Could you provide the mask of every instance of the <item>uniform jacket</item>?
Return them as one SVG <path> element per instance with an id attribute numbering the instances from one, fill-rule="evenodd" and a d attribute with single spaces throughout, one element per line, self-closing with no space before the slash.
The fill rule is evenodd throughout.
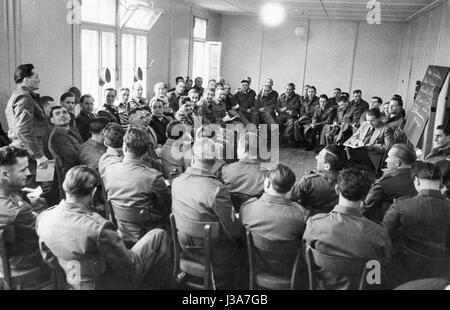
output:
<path id="1" fill-rule="evenodd" d="M 43 145 L 46 141 L 45 138 L 49 131 L 46 117 L 44 111 L 39 102 L 39 95 L 32 92 L 26 87 L 24 86 L 16 89 L 12 94 L 7 104 L 5 112 L 8 124 L 9 130 L 8 134 L 13 143 L 21 145 L 27 150 L 33 159 L 41 158 L 44 154 L 44 149 Z"/>
<path id="2" fill-rule="evenodd" d="M 450 144 L 442 148 L 435 148 L 427 155 L 425 159 L 430 162 L 436 163 L 442 160 L 446 160 L 446 159 L 450 158 Z"/>
<path id="3" fill-rule="evenodd" d="M 355 120 L 356 124 L 355 125 L 359 126 L 360 122 L 364 116 L 365 113 L 368 109 L 369 111 L 369 105 L 366 101 L 362 100 L 358 102 L 355 102 L 353 99 L 350 103 L 355 109 L 356 110 L 355 115 Z"/>
<path id="4" fill-rule="evenodd" d="M 335 186 L 337 182 L 338 172 L 313 172 L 308 175 L 304 176 L 301 180 L 296 183 L 293 188 L 291 194 L 292 195 L 291 199 L 299 203 L 311 212 L 311 216 L 320 213 L 329 213 L 335 207 L 338 202 L 339 197 L 335 190 Z"/>
<path id="5" fill-rule="evenodd" d="M 63 127 L 59 126 L 55 126 L 52 131 L 49 138 L 49 149 L 52 153 L 57 161 L 62 170 L 64 176 L 71 168 L 79 164 L 79 156 L 80 146 L 82 142 L 81 137 L 75 132 L 70 129 Z"/>
<path id="6" fill-rule="evenodd" d="M 344 123 L 348 124 L 352 124 L 358 121 L 358 120 L 355 116 L 357 112 L 355 107 L 350 104 L 346 105 L 348 106 L 342 107 L 338 107 L 336 116 L 333 122 L 340 123 L 344 124 Z"/>
<path id="7" fill-rule="evenodd" d="M 300 117 L 307 117 L 311 119 L 314 117 L 315 110 L 318 105 L 319 107 L 319 98 L 315 96 L 311 101 L 309 98 L 310 97 L 304 98 L 301 100 L 300 113 Z"/>
<path id="8" fill-rule="evenodd" d="M 292 97 L 288 97 L 286 93 L 284 93 L 279 96 L 276 107 L 276 111 L 280 114 L 282 113 L 286 113 L 286 111 L 283 112 L 279 109 L 284 108 L 288 110 L 292 112 L 293 113 L 289 116 L 292 117 L 296 117 L 299 115 L 301 103 L 300 97 L 298 94 L 294 94 Z"/>
<path id="9" fill-rule="evenodd" d="M 80 146 L 80 164 L 85 165 L 97 171 L 99 167 L 99 161 L 102 155 L 106 153 L 106 148 L 103 143 L 100 143 L 91 139 L 90 139 L 84 143 Z"/>
<path id="10" fill-rule="evenodd" d="M 167 139 L 166 132 L 166 130 L 167 126 L 170 122 L 168 118 L 164 116 L 161 117 L 161 120 L 152 115 L 150 121 L 150 126 L 154 131 L 157 137 L 157 144 L 160 145 L 164 145 Z"/>
<path id="11" fill-rule="evenodd" d="M 334 106 L 328 105 L 326 106 L 324 110 L 321 109 L 319 104 L 315 109 L 313 120 L 314 121 L 316 125 L 321 126 L 326 124 L 331 125 L 336 116 L 337 110 Z"/>
<path id="12" fill-rule="evenodd" d="M 406 120 L 402 115 L 400 112 L 398 115 L 392 118 L 388 118 L 385 122 L 385 126 L 391 127 L 393 129 L 394 133 L 394 143 L 406 143 L 407 138 L 403 131 L 404 125 L 405 127 Z"/>
<path id="13" fill-rule="evenodd" d="M 245 93 L 242 91 L 238 91 L 234 96 L 234 98 L 237 104 L 239 104 L 240 108 L 239 108 L 241 112 L 246 112 L 247 109 L 253 109 L 255 108 L 255 104 L 256 94 L 254 90 L 250 89 Z"/>
<path id="14" fill-rule="evenodd" d="M 82 111 L 81 111 L 79 115 L 76 118 L 76 126 L 81 137 L 83 142 L 86 142 L 90 137 L 91 136 L 89 130 L 90 122 L 91 120 L 96 118 L 96 115 L 93 113 L 88 114 Z"/>
<path id="15" fill-rule="evenodd" d="M 403 168 L 386 171 L 383 176 L 374 183 L 367 196 L 364 202 L 363 211 L 364 216 L 374 221 L 381 222 L 386 211 L 393 202 L 394 198 L 415 196 L 417 192 L 414 187 L 411 168 Z"/>
<path id="16" fill-rule="evenodd" d="M 262 168 L 260 162 L 253 160 L 240 160 L 240 161 L 226 165 L 222 168 L 221 177 L 228 190 L 231 194 L 236 193 L 244 194 L 253 197 L 260 197 L 264 191 L 264 180 L 267 171 Z"/>
<path id="17" fill-rule="evenodd" d="M 272 96 L 269 94 L 268 96 L 258 95 L 257 100 L 256 98 L 255 104 L 257 109 L 264 108 L 264 110 L 270 112 L 275 110 L 277 103 L 277 98 L 274 97 L 276 96 Z"/>
<path id="18" fill-rule="evenodd" d="M 116 109 L 112 108 L 106 104 L 98 110 L 97 113 L 99 117 L 104 117 L 108 119 L 110 123 L 116 123 L 120 125 L 121 124 L 120 119 L 120 117 Z"/>
<path id="19" fill-rule="evenodd" d="M 182 95 L 179 95 L 174 91 L 167 93 L 167 97 L 169 98 L 169 106 L 173 111 L 175 113 L 178 111 L 179 107 L 179 101 Z"/>
<path id="20" fill-rule="evenodd" d="M 450 202 L 445 199 L 439 191 L 429 190 L 421 190 L 416 197 L 408 197 L 396 199 L 385 215 L 383 221 L 389 231 L 391 239 L 397 251 L 402 244 L 412 250 L 427 256 L 438 257 L 444 256 L 445 249 L 450 243 Z"/>
<path id="21" fill-rule="evenodd" d="M 391 245 L 388 232 L 386 228 L 363 217 L 358 209 L 337 205 L 329 214 L 318 214 L 309 218 L 303 238 L 305 242 L 318 251 L 326 255 L 355 259 L 365 262 L 372 260 L 376 260 L 381 263 L 383 273 L 383 268 L 390 259 L 391 251 Z M 319 268 L 317 272 L 320 287 L 324 289 L 354 289 L 359 285 L 360 276 L 355 279 L 345 276 L 340 276 Z"/>
<path id="22" fill-rule="evenodd" d="M 122 149 L 117 149 L 107 148 L 106 153 L 101 156 L 99 160 L 99 173 L 103 180 L 106 171 L 109 167 L 116 163 L 124 161 L 123 160 L 124 155 Z"/>

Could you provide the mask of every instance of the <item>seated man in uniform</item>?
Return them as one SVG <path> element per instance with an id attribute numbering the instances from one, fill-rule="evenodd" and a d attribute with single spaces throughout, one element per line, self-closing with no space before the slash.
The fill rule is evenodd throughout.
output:
<path id="1" fill-rule="evenodd" d="M 197 103 L 197 107 L 196 116 L 200 116 L 202 124 L 212 124 L 216 123 L 216 117 L 215 112 L 213 107 L 214 103 L 215 89 L 211 88 L 208 88 L 205 92 L 203 96 Z"/>
<path id="2" fill-rule="evenodd" d="M 108 118 L 109 122 L 113 122 L 119 124 L 121 124 L 121 122 L 119 114 L 115 106 L 115 101 L 117 94 L 116 90 L 112 88 L 107 88 L 105 91 L 105 104 L 100 108 L 97 111 L 98 116 Z"/>
<path id="3" fill-rule="evenodd" d="M 112 165 L 123 160 L 123 138 L 125 134 L 125 131 L 122 126 L 114 123 L 109 123 L 105 128 L 102 134 L 104 139 L 104 143 L 107 148 L 106 153 L 102 155 L 100 159 L 98 164 L 100 176 L 104 178 L 105 171 Z"/>
<path id="4" fill-rule="evenodd" d="M 396 98 L 391 98 L 389 105 L 389 114 L 384 123 L 387 126 L 391 127 L 394 132 L 394 143 L 407 143 L 407 138 L 403 131 L 406 121 L 402 114 L 402 103 L 400 99 Z"/>
<path id="5" fill-rule="evenodd" d="M 255 104 L 256 94 L 254 90 L 250 89 L 250 82 L 247 80 L 241 80 L 241 88 L 237 91 L 235 95 L 234 94 L 235 103 L 239 105 L 239 111 L 244 115 L 246 119 L 253 123 L 253 124 L 258 125 L 258 112 L 256 109 Z"/>
<path id="6" fill-rule="evenodd" d="M 185 95 L 185 84 L 184 80 L 180 80 L 176 85 L 176 88 L 172 91 L 166 94 L 169 99 L 169 105 L 173 112 L 174 113 L 178 112 L 179 106 L 179 101 L 181 97 Z"/>
<path id="7" fill-rule="evenodd" d="M 167 126 L 170 122 L 169 118 L 163 115 L 163 111 L 164 101 L 157 99 L 152 99 L 150 104 L 150 108 L 152 112 L 149 123 L 150 126 L 154 131 L 157 137 L 157 145 L 161 146 L 164 145 L 167 139 L 166 134 L 166 130 Z"/>
<path id="8" fill-rule="evenodd" d="M 355 125 L 357 128 L 365 121 L 364 116 L 366 111 L 369 110 L 369 105 L 366 101 L 362 99 L 362 91 L 360 90 L 354 90 L 353 95 L 354 99 L 349 103 L 356 109 L 355 118 Z"/>
<path id="9" fill-rule="evenodd" d="M 158 145 L 158 140 L 157 135 L 153 129 L 150 125 L 150 117 L 151 115 L 149 111 L 143 108 L 138 108 L 133 110 L 129 114 L 129 119 L 130 127 L 140 128 L 146 131 L 150 138 L 150 144 L 148 152 L 148 156 L 144 159 L 150 163 L 153 167 L 158 168 L 157 157 L 158 159 L 161 149 L 162 145 Z"/>
<path id="10" fill-rule="evenodd" d="M 128 109 L 129 111 L 139 107 L 143 107 L 147 106 L 148 108 L 148 103 L 147 99 L 143 97 L 143 87 L 141 83 L 139 82 L 135 82 L 132 86 L 132 94 L 131 100 L 127 103 Z"/>
<path id="11" fill-rule="evenodd" d="M 412 172 L 412 168 L 416 161 L 416 155 L 413 149 L 412 149 L 405 144 L 396 144 L 389 150 L 386 161 L 388 167 L 384 172 L 382 177 L 373 184 L 369 193 L 364 201 L 363 212 L 364 216 L 369 219 L 374 221 L 381 222 L 385 213 L 395 198 L 413 196 L 417 194 L 413 183 Z"/>
<path id="12" fill-rule="evenodd" d="M 76 118 L 76 125 L 79 133 L 83 141 L 86 142 L 90 137 L 89 127 L 90 121 L 96 118 L 96 116 L 93 112 L 94 104 L 94 98 L 90 95 L 83 95 L 80 99 L 80 104 L 81 110 L 79 114 Z"/>
<path id="13" fill-rule="evenodd" d="M 243 204 L 239 212 L 240 218 L 244 226 L 248 228 L 255 237 L 259 236 L 272 241 L 279 242 L 294 241 L 298 240 L 299 244 L 304 232 L 309 212 L 300 205 L 289 200 L 288 194 L 295 182 L 295 174 L 290 168 L 282 164 L 278 164 L 274 169 L 268 171 L 264 181 L 264 193 L 260 199 L 254 198 Z M 269 271 L 286 276 L 291 274 L 295 256 L 291 257 L 274 253 L 263 252 L 257 251 L 262 255 L 256 255 L 258 267 L 265 271 Z"/>
<path id="14" fill-rule="evenodd" d="M 386 228 L 363 217 L 359 207 L 370 188 L 370 182 L 366 173 L 353 168 L 340 173 L 336 187 L 336 191 L 339 195 L 339 203 L 329 214 L 318 214 L 309 218 L 303 239 L 311 248 L 325 255 L 346 258 L 365 265 L 368 261 L 375 260 L 380 263 L 383 272 L 383 268 L 390 258 L 391 245 L 388 232 Z M 356 276 L 340 275 L 319 267 L 315 272 L 318 280 L 317 286 L 322 289 L 356 289 L 359 285 L 361 274 Z"/>
<path id="15" fill-rule="evenodd" d="M 270 125 L 276 124 L 274 118 L 276 118 L 275 111 L 276 106 L 277 102 L 277 98 L 272 95 L 273 91 L 270 85 L 264 85 L 261 93 L 257 98 L 255 102 L 256 109 L 259 113 L 258 114 L 259 116 L 258 121 L 260 122 L 262 121 L 270 127 Z"/>
<path id="16" fill-rule="evenodd" d="M 339 173 L 345 167 L 346 161 L 346 155 L 342 147 L 335 145 L 331 145 L 324 148 L 316 157 L 317 167 L 316 166 L 317 172 L 312 172 L 308 175 L 304 177 L 293 186 L 290 199 L 299 203 L 310 211 L 311 216 L 320 213 L 328 213 L 337 205 L 339 197 L 335 190 L 335 187 Z"/>
<path id="17" fill-rule="evenodd" d="M 393 244 L 393 260 L 392 264 L 393 272 L 391 279 L 395 281 L 392 285 L 397 285 L 412 280 L 440 276 L 433 271 L 435 267 L 426 260 L 418 266 L 409 265 L 408 252 L 405 252 L 405 248 L 424 256 L 432 258 L 448 258 L 447 252 L 450 239 L 450 202 L 443 197 L 440 191 L 441 185 L 441 172 L 432 162 L 417 162 L 414 167 L 414 182 L 418 195 L 414 197 L 407 197 L 396 199 L 384 216 L 383 223 L 387 228 Z"/>
<path id="18" fill-rule="evenodd" d="M 253 197 L 259 198 L 263 193 L 264 189 L 264 185 L 265 171 L 258 159 L 257 152 L 258 137 L 256 133 L 247 132 L 238 140 L 238 155 L 239 161 L 234 163 L 229 164 L 222 167 L 221 176 L 223 182 L 226 186 L 231 195 L 236 210 L 239 210 L 240 205 L 245 201 Z"/>
<path id="19" fill-rule="evenodd" d="M 85 166 L 76 166 L 69 171 L 63 185 L 67 197 L 60 204 L 40 214 L 37 220 L 36 229 L 39 237 L 40 246 L 43 258 L 49 262 L 56 259 L 65 272 L 68 284 L 74 289 L 129 289 L 138 284 L 149 281 L 154 285 L 167 283 L 169 277 L 168 268 L 170 251 L 166 232 L 160 229 L 154 229 L 146 234 L 128 251 L 120 235 L 111 223 L 89 209 L 98 184 L 97 174 L 91 169 Z M 97 282 L 98 286 L 93 284 Z"/>
<path id="20" fill-rule="evenodd" d="M 350 160 L 355 166 L 368 172 L 372 175 L 375 176 L 381 167 L 381 161 L 385 154 L 387 153 L 394 143 L 393 134 L 393 129 L 384 125 L 381 121 L 381 112 L 377 109 L 370 109 L 367 113 L 367 120 L 354 134 L 350 139 L 345 142 L 350 156 Z"/>
<path id="21" fill-rule="evenodd" d="M 315 107 L 314 115 L 311 126 L 311 133 L 312 145 L 315 147 L 315 151 L 318 152 L 320 145 L 320 137 L 323 129 L 325 125 L 332 125 L 334 119 L 335 119 L 337 111 L 336 107 L 331 105 L 329 102 L 327 95 L 324 94 L 319 97 L 319 105 Z"/>
<path id="22" fill-rule="evenodd" d="M 0 149 L 0 229 L 2 229 L 7 225 L 13 225 L 15 229 L 15 244 L 10 250 L 9 260 L 13 278 L 17 272 L 28 270 L 38 267 L 42 267 L 42 275 L 43 279 L 35 279 L 25 284 L 25 286 L 37 284 L 41 281 L 45 281 L 45 277 L 49 280 L 50 275 L 49 270 L 46 269 L 39 252 L 38 239 L 35 229 L 36 214 L 47 207 L 46 201 L 43 198 L 26 196 L 22 189 L 26 186 L 27 175 L 30 175 L 28 163 L 28 152 L 24 149 L 14 146 L 7 146 Z M 4 275 L 0 272 L 0 290 L 3 285 L 2 279 Z M 3 264 L 0 259 L 0 271 L 3 270 L 1 264 Z"/>
<path id="23" fill-rule="evenodd" d="M 236 256 L 238 253 L 238 241 L 242 232 L 242 226 L 239 220 L 235 217 L 235 213 L 229 192 L 226 187 L 215 175 L 213 170 L 215 165 L 217 156 L 216 145 L 212 139 L 201 137 L 196 140 L 193 149 L 193 158 L 192 165 L 181 175 L 173 180 L 172 187 L 172 211 L 176 217 L 184 218 L 191 221 L 202 222 L 216 222 L 220 223 L 219 239 L 214 239 L 211 245 L 213 266 L 219 268 L 231 271 L 226 275 L 230 276 L 235 264 L 237 264 Z M 182 250 L 182 254 L 194 260 L 203 261 L 204 251 L 195 247 L 203 247 L 203 242 L 179 231 L 178 236 Z"/>
<path id="24" fill-rule="evenodd" d="M 442 160 L 449 159 L 450 157 L 450 126 L 445 127 L 441 125 L 436 127 L 434 139 L 436 146 L 426 157 L 425 160 L 431 162 L 435 163 Z"/>
<path id="25" fill-rule="evenodd" d="M 293 83 L 286 84 L 285 93 L 281 94 L 277 102 L 276 110 L 278 114 L 277 118 L 277 122 L 280 127 L 280 137 L 282 145 L 291 145 L 294 137 L 294 123 L 299 114 L 300 108 L 301 103 L 299 95 L 295 93 L 295 84 Z"/>
<path id="26" fill-rule="evenodd" d="M 135 128 L 129 128 L 124 138 L 124 157 L 123 161 L 115 164 L 105 172 L 103 181 L 107 196 L 113 207 L 115 206 L 123 208 L 133 208 L 142 210 L 146 231 L 150 230 L 154 228 L 166 228 L 168 224 L 168 218 L 170 211 L 171 200 L 169 190 L 161 173 L 150 167 L 148 163 L 143 160 L 150 145 L 150 139 L 147 133 L 143 129 Z M 136 242 L 142 237 L 139 223 L 129 223 L 126 220 L 116 216 L 119 228 L 123 236 L 125 241 L 131 244 Z"/>
<path id="27" fill-rule="evenodd" d="M 310 86 L 308 89 L 306 98 L 302 99 L 300 110 L 300 117 L 296 122 L 295 120 L 294 131 L 295 139 L 298 145 L 306 145 L 305 150 L 309 151 L 314 149 L 311 138 L 311 125 L 314 115 L 316 108 L 319 104 L 319 99 L 316 95 L 316 89 L 314 86 Z"/>
<path id="28" fill-rule="evenodd" d="M 99 165 L 99 161 L 101 157 L 106 151 L 106 147 L 104 144 L 104 138 L 102 134 L 103 130 L 108 124 L 108 120 L 105 118 L 98 118 L 90 121 L 89 130 L 91 134 L 91 138 L 80 146 L 79 154 L 80 160 L 80 165 L 85 165 L 93 169 L 98 172 Z"/>

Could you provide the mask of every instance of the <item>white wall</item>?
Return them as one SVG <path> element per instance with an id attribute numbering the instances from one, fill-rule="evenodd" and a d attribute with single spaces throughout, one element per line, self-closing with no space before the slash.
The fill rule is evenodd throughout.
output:
<path id="1" fill-rule="evenodd" d="M 275 81 L 274 89 L 282 93 L 285 83 L 294 82 L 300 92 L 302 84 L 315 85 L 319 93 L 331 94 L 333 88 L 339 87 L 348 92 L 357 89 L 363 89 L 363 97 L 367 99 L 376 95 L 388 99 L 396 90 L 397 66 L 404 26 L 400 24 L 387 23 L 379 25 L 370 25 L 365 23 L 313 21 L 309 21 L 309 34 L 304 37 L 295 37 L 294 28 L 299 25 L 298 19 L 288 19 L 278 28 L 264 28 L 259 19 L 252 16 L 222 15 L 220 21 L 219 40 L 223 41 L 222 74 L 232 85 L 233 89 L 239 86 L 240 80 L 249 75 L 254 79 L 253 88 L 259 88 L 269 76 Z M 304 25 L 308 28 L 308 22 Z"/>
<path id="2" fill-rule="evenodd" d="M 8 99 L 15 86 L 12 80 L 14 68 L 21 63 L 33 63 L 40 73 L 41 83 L 40 95 L 49 95 L 57 99 L 65 91 L 75 84 L 77 59 L 74 59 L 73 50 L 72 26 L 65 21 L 68 13 L 66 6 L 67 1 L 57 0 L 0 0 L 0 70 L 0 102 L 2 106 L 0 113 L 0 120 L 5 131 L 7 127 L 4 115 L 4 109 Z M 192 41 L 190 37 L 194 15 L 208 19 L 208 27 L 207 40 L 218 40 L 218 15 L 204 10 L 192 7 L 183 1 L 175 0 L 153 0 L 155 7 L 163 9 L 165 13 L 158 21 L 149 34 L 149 60 L 155 59 L 155 63 L 148 73 L 148 97 L 153 96 L 153 84 L 159 81 L 165 81 L 172 85 L 175 77 L 179 75 L 190 75 L 191 57 L 190 48 Z"/>
<path id="3" fill-rule="evenodd" d="M 407 108 L 412 104 L 416 80 L 421 82 L 429 65 L 450 66 L 450 0 L 447 0 L 439 6 L 411 21 L 405 27 L 405 31 L 402 43 L 400 60 L 399 65 L 399 77 L 397 80 L 397 92 L 405 98 L 407 103 Z"/>

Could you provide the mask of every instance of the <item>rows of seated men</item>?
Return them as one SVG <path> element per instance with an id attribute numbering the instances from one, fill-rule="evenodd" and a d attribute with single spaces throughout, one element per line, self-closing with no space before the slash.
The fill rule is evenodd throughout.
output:
<path id="1" fill-rule="evenodd" d="M 365 261 L 377 260 L 383 266 L 383 288 L 390 288 L 407 281 L 409 272 L 402 269 L 404 259 L 402 249 L 406 247 L 429 257 L 442 257 L 446 255 L 450 215 L 447 199 L 440 191 L 447 184 L 449 172 L 447 161 L 450 149 L 450 131 L 442 126 L 437 128 L 435 138 L 437 146 L 427 157 L 425 162 L 417 162 L 415 151 L 403 143 L 383 143 L 378 137 L 392 137 L 394 129 L 383 125 L 380 109 L 372 108 L 363 113 L 366 120 L 349 139 L 349 143 L 368 145 L 367 140 L 373 140 L 374 152 L 385 152 L 386 171 L 374 182 L 360 166 L 348 161 L 348 154 L 342 145 L 329 142 L 316 156 L 317 170 L 297 181 L 291 169 L 283 164 L 264 170 L 257 150 L 258 135 L 251 126 L 239 133 L 236 153 L 222 124 L 246 119 L 259 124 L 258 117 L 267 123 L 271 122 L 264 103 L 256 110 L 244 105 L 225 102 L 248 93 L 250 81 L 246 78 L 237 94 L 230 98 L 230 86 L 211 83 L 205 91 L 197 85 L 186 94 L 182 80 L 174 91 L 179 94 L 178 107 L 163 97 L 165 85 L 157 83 L 154 93 L 163 91 L 150 101 L 150 108 L 139 95 L 140 83 L 133 86 L 133 100 L 129 100 L 130 91 L 124 88 L 119 91 L 119 99 L 126 112 L 121 116 L 114 89 L 105 90 L 105 106 L 93 115 L 93 98 L 87 95 L 80 97 L 82 113 L 74 117 L 75 95 L 68 93 L 61 96 L 61 105 L 51 106 L 50 100 L 43 104 L 35 92 L 39 87 L 39 76 L 32 64 L 17 67 L 14 77 L 17 86 L 8 103 L 6 110 L 12 144 L 0 150 L 0 198 L 5 201 L 0 205 L 0 229 L 9 224 L 16 227 L 18 245 L 11 258 L 12 270 L 21 270 L 42 265 L 54 256 L 67 274 L 73 261 L 81 262 L 87 266 L 100 265 L 105 268 L 89 268 L 86 277 L 66 278 L 72 288 L 90 288 L 92 278 L 101 277 L 103 285 L 118 284 L 133 287 L 145 284 L 152 288 L 168 287 L 174 282 L 169 272 L 171 266 L 169 213 L 196 222 L 216 222 L 220 224 L 219 239 L 213 242 L 213 266 L 230 268 L 246 266 L 245 253 L 244 226 L 253 233 L 274 241 L 298 240 L 325 254 Z M 46 200 L 23 191 L 34 179 L 37 167 L 45 168 L 51 156 L 57 160 L 58 172 L 53 182 L 40 185 L 61 194 Z M 107 201 L 114 208 L 132 208 L 142 210 L 142 222 L 130 222 L 116 214 L 117 227 L 105 217 Z M 283 275 L 292 258 L 271 255 L 258 262 L 262 267 Z M 355 280 L 323 272 L 321 288 L 355 288 Z M 179 239 L 185 255 L 201 262 L 202 252 L 196 250 L 198 240 L 180 233 Z M 192 124 L 200 117 L 218 116 L 208 103 L 216 106 L 219 101 L 232 108 L 223 114 L 229 119 L 201 121 L 199 131 Z M 258 97 L 275 98 L 269 82 Z M 401 111 L 398 97 L 389 103 L 389 112 Z M 86 143 L 80 135 L 83 122 L 89 126 Z M 336 101 L 350 106 L 347 95 L 340 95 Z M 304 281 L 307 277 L 304 263 L 300 271 Z M 303 126 L 299 117 L 292 127 Z M 151 121 L 168 122 L 164 126 Z M 42 267 L 44 277 L 48 271 L 47 267 Z M 79 121 L 85 114 L 90 120 Z M 207 130 L 213 124 L 215 130 Z M 231 156 L 226 156 L 231 147 Z"/>

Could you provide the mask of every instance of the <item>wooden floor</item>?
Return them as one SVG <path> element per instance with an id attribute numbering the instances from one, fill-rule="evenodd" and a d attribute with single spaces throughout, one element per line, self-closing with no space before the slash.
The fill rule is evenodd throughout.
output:
<path id="1" fill-rule="evenodd" d="M 295 148 L 297 149 L 289 148 L 280 149 L 279 156 L 279 162 L 284 164 L 290 167 L 295 173 L 298 180 L 306 174 L 307 174 L 312 170 L 316 170 L 316 162 L 315 158 L 316 154 L 314 151 L 306 151 L 302 148 Z M 266 167 L 269 168 L 271 165 L 262 164 Z"/>

